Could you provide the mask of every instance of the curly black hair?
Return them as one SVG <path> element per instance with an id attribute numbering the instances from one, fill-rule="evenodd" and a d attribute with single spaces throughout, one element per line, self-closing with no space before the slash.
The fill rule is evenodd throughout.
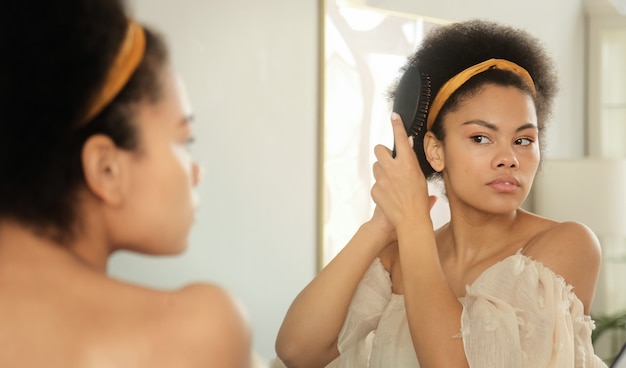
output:
<path id="1" fill-rule="evenodd" d="M 0 123 L 0 219 L 10 219 L 33 228 L 38 232 L 63 243 L 71 238 L 78 220 L 77 195 L 84 178 L 80 158 L 82 147 L 87 139 L 94 134 L 101 133 L 108 135 L 120 148 L 131 150 L 137 148 L 139 142 L 133 121 L 134 107 L 141 101 L 155 102 L 160 99 L 161 91 L 158 72 L 167 61 L 167 50 L 162 38 L 154 32 L 144 27 L 146 35 L 146 51 L 143 59 L 125 87 L 105 109 L 87 124 L 79 124 L 94 94 L 103 83 L 109 67 L 126 33 L 128 18 L 121 0 L 81 0 L 43 1 L 4 1 L 0 11 Z"/>
<path id="2" fill-rule="evenodd" d="M 556 73 L 552 60 L 543 48 L 541 42 L 526 31 L 490 21 L 480 20 L 469 20 L 435 27 L 427 34 L 418 50 L 410 56 L 402 69 L 402 73 L 412 66 L 416 66 L 422 74 L 429 76 L 431 85 L 431 94 L 433 98 L 442 86 L 455 75 L 471 66 L 493 58 L 511 61 L 527 70 L 534 82 L 536 93 L 534 100 L 537 113 L 540 148 L 543 149 L 545 128 L 551 112 L 553 99 L 558 90 Z M 442 122 L 447 113 L 456 109 L 461 101 L 475 93 L 486 84 L 494 84 L 504 86 L 512 86 L 528 92 L 532 96 L 526 83 L 516 73 L 495 69 L 491 69 L 473 77 L 454 92 L 444 104 L 433 124 L 431 130 L 440 141 L 446 137 Z M 423 148 L 423 139 L 416 139 L 415 142 L 421 167 L 427 177 L 435 177 L 439 174 L 432 168 L 426 159 Z M 389 98 L 394 99 L 397 82 L 390 87 Z"/>

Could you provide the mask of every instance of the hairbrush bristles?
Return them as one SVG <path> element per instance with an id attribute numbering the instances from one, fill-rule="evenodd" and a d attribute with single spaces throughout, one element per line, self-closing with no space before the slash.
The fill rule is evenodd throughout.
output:
<path id="1" fill-rule="evenodd" d="M 430 105 L 431 97 L 431 80 L 429 76 L 420 72 L 421 80 L 421 91 L 418 104 L 416 113 L 415 118 L 411 126 L 411 130 L 406 132 L 411 136 L 417 137 L 422 131 L 426 123 L 428 115 Z"/>
<path id="2" fill-rule="evenodd" d="M 393 111 L 399 114 L 403 122 L 408 136 L 418 137 L 419 135 L 424 133 L 431 101 L 431 80 L 429 76 L 420 72 L 416 66 L 411 66 L 406 69 L 399 82 L 395 92 L 395 96 L 393 104 Z M 414 144 L 414 149 L 417 154 L 422 144 Z M 395 146 L 392 155 L 395 157 Z"/>

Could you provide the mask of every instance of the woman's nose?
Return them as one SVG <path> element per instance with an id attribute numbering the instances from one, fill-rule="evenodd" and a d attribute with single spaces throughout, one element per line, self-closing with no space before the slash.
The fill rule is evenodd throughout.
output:
<path id="1" fill-rule="evenodd" d="M 497 168 L 515 168 L 519 167 L 519 162 L 516 155 L 511 148 L 507 148 L 500 151 L 495 159 L 494 163 Z"/>

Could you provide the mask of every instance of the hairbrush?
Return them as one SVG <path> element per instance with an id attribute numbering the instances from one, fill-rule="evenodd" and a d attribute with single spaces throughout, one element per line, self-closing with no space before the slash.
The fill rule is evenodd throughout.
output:
<path id="1" fill-rule="evenodd" d="M 393 111 L 400 115 L 407 133 L 407 136 L 417 138 L 425 129 L 429 108 L 431 96 L 431 82 L 429 76 L 420 72 L 416 66 L 413 65 L 408 67 L 402 76 L 395 91 L 395 95 L 393 103 Z M 413 148 L 419 158 L 418 152 L 423 149 L 423 143 L 414 140 Z M 394 143 L 393 158 L 396 154 Z"/>

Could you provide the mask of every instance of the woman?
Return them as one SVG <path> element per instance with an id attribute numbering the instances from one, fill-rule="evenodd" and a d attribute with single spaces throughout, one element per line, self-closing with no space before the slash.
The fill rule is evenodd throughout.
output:
<path id="1" fill-rule="evenodd" d="M 418 68 L 429 88 L 422 103 L 428 109 L 416 136 L 407 140 L 404 125 L 397 114 L 391 114 L 397 154 L 384 146 L 376 146 L 373 173 L 376 181 L 370 193 L 377 205 L 372 218 L 361 226 L 347 245 L 295 299 L 282 324 L 276 343 L 278 357 L 289 367 L 581 367 L 605 366 L 594 354 L 590 336 L 593 325 L 589 313 L 600 265 L 600 249 L 597 239 L 586 226 L 576 223 L 558 223 L 520 209 L 528 194 L 540 163 L 540 153 L 546 121 L 556 89 L 556 79 L 551 63 L 538 41 L 523 31 L 486 21 L 470 21 L 441 26 L 427 36 L 419 50 L 408 59 L 405 69 Z M 428 196 L 426 178 L 443 180 L 451 214 L 450 222 L 434 232 L 429 212 L 434 200 Z"/>
<path id="2" fill-rule="evenodd" d="M 200 175 L 186 148 L 192 138 L 191 113 L 181 82 L 169 64 L 164 42 L 152 31 L 127 18 L 120 1 L 108 0 L 5 2 L 0 13 L 2 57 L 0 61 L 0 311 L 0 367 L 248 367 L 251 359 L 249 330 L 237 306 L 225 291 L 214 285 L 196 284 L 174 291 L 158 291 L 107 278 L 106 263 L 112 253 L 121 249 L 156 255 L 178 254 L 185 249 L 195 210 L 194 189 Z"/>

